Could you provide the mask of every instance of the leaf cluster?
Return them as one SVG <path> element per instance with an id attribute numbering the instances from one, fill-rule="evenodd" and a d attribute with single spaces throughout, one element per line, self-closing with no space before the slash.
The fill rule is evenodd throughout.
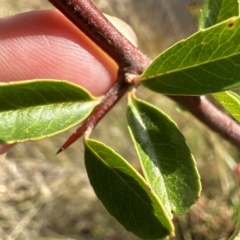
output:
<path id="1" fill-rule="evenodd" d="M 86 137 L 84 141 L 85 149 L 85 163 L 88 176 L 96 194 L 109 212 L 127 229 L 143 239 L 162 239 L 175 233 L 172 221 L 173 214 L 185 214 L 200 195 L 201 188 L 200 179 L 194 158 L 181 132 L 173 120 L 158 108 L 136 97 L 134 90 L 128 94 L 127 118 L 129 131 L 141 165 L 143 176 L 138 173 L 127 161 L 113 150 L 104 144 Z M 240 99 L 237 93 L 230 91 L 240 87 L 240 49 L 239 45 L 240 31 L 239 3 L 235 0 L 206 0 L 199 21 L 199 31 L 188 38 L 177 43 L 158 56 L 135 82 L 158 93 L 170 95 L 199 95 L 211 94 L 238 121 L 240 120 Z M 86 90 L 66 81 L 49 80 L 34 80 L 0 85 L 0 98 L 2 103 L 0 107 L 0 144 L 6 144 L 39 139 L 53 135 L 72 127 L 85 120 L 102 99 L 91 96 Z"/>

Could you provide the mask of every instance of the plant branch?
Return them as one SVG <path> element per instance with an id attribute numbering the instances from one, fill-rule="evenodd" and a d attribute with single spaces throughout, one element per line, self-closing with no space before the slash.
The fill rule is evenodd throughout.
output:
<path id="1" fill-rule="evenodd" d="M 109 91 L 101 103 L 95 108 L 91 114 L 83 123 L 77 131 L 72 135 L 58 152 L 60 152 L 66 148 L 85 132 L 93 129 L 96 125 L 129 89 L 135 86 L 127 81 L 127 74 L 133 74 L 140 75 L 148 66 L 152 61 L 128 41 L 104 16 L 90 0 L 48 0 L 54 5 L 76 26 L 118 63 L 119 67 L 119 76 L 116 83 Z M 238 148 L 240 148 L 240 126 L 233 120 L 219 110 L 203 97 L 183 96 L 167 96 L 184 107 L 196 117 L 200 121 L 206 125 L 212 130 L 216 132 Z"/>
<path id="2" fill-rule="evenodd" d="M 217 133 L 236 147 L 240 150 L 240 125 L 235 121 L 224 113 L 218 109 L 212 104 L 203 96 L 199 97 L 191 96 L 167 96 L 176 102 L 183 106 L 190 111 L 192 115 L 196 117 L 199 121 L 203 123 L 207 126 L 213 131 Z"/>
<path id="3" fill-rule="evenodd" d="M 118 64 L 120 68 L 128 68 L 128 72 L 134 74 L 141 74 L 151 62 L 144 54 L 135 47 L 114 27 L 94 4 L 89 0 L 49 0 L 52 4 L 56 6 L 71 22 L 83 32 L 102 49 L 114 59 Z"/>

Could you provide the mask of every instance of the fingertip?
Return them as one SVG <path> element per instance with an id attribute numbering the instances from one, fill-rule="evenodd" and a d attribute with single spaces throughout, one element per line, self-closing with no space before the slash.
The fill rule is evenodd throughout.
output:
<path id="1" fill-rule="evenodd" d="M 94 95 L 101 95 L 107 92 L 115 80 L 117 75 L 117 66 L 115 62 L 97 46 L 90 40 L 59 12 L 55 10 L 43 10 L 45 11 L 30 12 L 18 15 L 13 17 L 0 20 L 0 50 L 1 54 L 0 59 L 0 77 L 1 81 L 15 81 L 20 80 L 41 78 L 58 79 L 62 79 L 70 81 L 80 85 L 87 89 Z"/>

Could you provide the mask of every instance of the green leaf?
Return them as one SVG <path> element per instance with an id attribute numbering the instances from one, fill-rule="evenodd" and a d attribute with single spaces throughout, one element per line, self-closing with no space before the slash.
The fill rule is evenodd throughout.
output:
<path id="1" fill-rule="evenodd" d="M 224 22 L 207 29 L 202 30 L 185 40 L 179 42 L 157 57 L 141 76 L 140 82 L 148 88 L 154 91 L 165 94 L 186 95 L 199 95 L 218 92 L 240 87 L 240 47 L 239 43 L 240 35 L 240 18 L 234 17 Z"/>
<path id="2" fill-rule="evenodd" d="M 239 4 L 238 0 L 206 0 L 203 6 L 199 22 L 199 28 L 202 29 L 210 27 L 216 24 L 226 20 L 234 16 L 239 16 Z"/>
<path id="3" fill-rule="evenodd" d="M 233 218 L 236 218 L 234 219 L 235 225 L 234 231 L 233 233 L 229 239 L 227 240 L 240 240 L 240 207 L 239 202 L 236 207 L 235 205 L 234 213 L 235 211 Z"/>
<path id="4" fill-rule="evenodd" d="M 240 96 L 234 92 L 230 91 L 225 91 L 227 92 L 222 92 L 214 94 L 213 95 L 216 100 L 233 116 L 236 120 L 240 122 Z"/>
<path id="5" fill-rule="evenodd" d="M 143 239 L 159 239 L 173 233 L 173 226 L 163 207 L 156 196 L 146 182 L 137 171 L 120 156 L 108 147 L 101 143 L 93 140 L 85 140 L 85 162 L 88 175 L 92 186 L 96 194 L 108 211 L 112 215 L 129 231 Z"/>
<path id="6" fill-rule="evenodd" d="M 145 177 L 154 191 L 162 201 L 169 215 L 173 212 L 177 214 L 184 214 L 196 200 L 200 193 L 201 187 L 200 180 L 195 163 L 194 159 L 190 151 L 182 134 L 174 122 L 165 114 L 155 107 L 132 96 L 129 99 L 127 115 L 130 132 L 140 160 Z"/>
<path id="7" fill-rule="evenodd" d="M 207 0 L 204 5 L 201 16 L 200 21 L 200 28 L 205 28 L 210 27 L 216 24 L 234 16 L 238 16 L 239 14 L 239 1 L 235 0 Z M 228 112 L 232 114 L 233 117 L 239 121 L 240 121 L 240 100 L 239 96 L 235 93 L 230 91 L 225 91 L 227 92 L 222 92 L 214 94 L 213 95 L 218 102 L 225 108 Z"/>
<path id="8" fill-rule="evenodd" d="M 95 106 L 99 103 L 99 99 L 94 98 L 85 90 L 76 85 L 73 84 L 66 81 L 54 80 L 33 80 L 28 81 L 9 83 L 0 83 L 0 143 L 12 143 L 38 139 L 56 134 L 69 128 L 70 128 L 79 123 L 87 117 Z"/>

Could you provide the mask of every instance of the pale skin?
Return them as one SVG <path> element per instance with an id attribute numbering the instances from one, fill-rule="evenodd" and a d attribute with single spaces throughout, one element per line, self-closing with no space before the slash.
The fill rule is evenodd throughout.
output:
<path id="1" fill-rule="evenodd" d="M 60 13 L 55 10 L 46 10 L 42 11 L 30 12 L 0 19 L 0 82 L 6 82 L 22 80 L 37 79 L 64 79 L 80 85 L 90 91 L 93 95 L 98 96 L 103 95 L 113 84 L 117 75 L 117 64 L 111 59 L 84 35 Z M 0 154 L 4 153 L 10 149 L 12 145 L 0 145 Z"/>

